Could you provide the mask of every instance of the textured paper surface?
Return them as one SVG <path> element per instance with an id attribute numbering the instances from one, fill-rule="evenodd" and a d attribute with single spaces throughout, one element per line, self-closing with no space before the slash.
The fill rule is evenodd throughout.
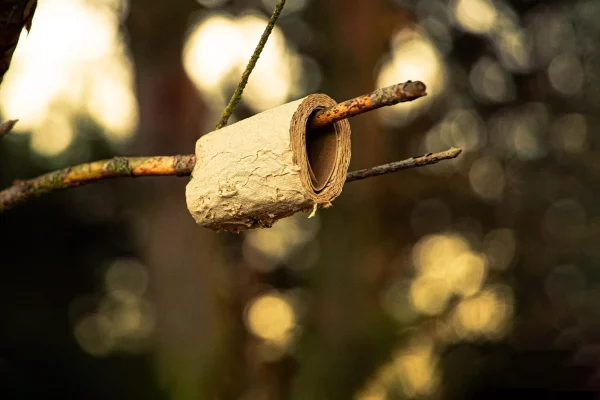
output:
<path id="1" fill-rule="evenodd" d="M 341 193 L 350 161 L 350 125 L 345 119 L 319 132 L 310 132 L 308 142 L 306 136 L 306 122 L 313 111 L 335 105 L 335 101 L 324 94 L 314 94 L 307 97 L 272 109 L 203 136 L 196 143 L 196 162 L 191 179 L 186 188 L 186 198 L 188 209 L 198 224 L 214 230 L 224 230 L 236 232 L 246 229 L 271 226 L 277 220 L 300 211 L 312 211 L 316 206 L 327 207 Z"/>

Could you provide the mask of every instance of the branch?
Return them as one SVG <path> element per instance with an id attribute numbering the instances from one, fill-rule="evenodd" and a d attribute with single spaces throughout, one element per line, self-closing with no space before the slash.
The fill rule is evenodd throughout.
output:
<path id="1" fill-rule="evenodd" d="M 24 27 L 29 32 L 31 28 L 32 20 L 37 4 L 37 0 L 1 0 L 0 5 L 0 81 L 2 83 L 3 78 L 9 67 L 12 60 L 13 54 L 16 48 L 22 31 Z"/>
<path id="2" fill-rule="evenodd" d="M 445 151 L 436 153 L 429 153 L 425 155 L 411 158 L 374 167 L 351 172 L 347 174 L 346 183 L 369 178 L 390 173 L 396 172 L 401 170 L 425 166 L 435 164 L 443 160 L 456 158 L 462 151 L 462 149 L 456 148 L 451 148 Z"/>
<path id="3" fill-rule="evenodd" d="M 220 129 L 227 125 L 229 119 L 241 99 L 243 91 L 248 81 L 249 77 L 255 66 L 281 12 L 285 4 L 285 0 L 279 0 L 255 50 L 249 61 L 238 85 L 227 107 L 223 112 L 222 117 L 216 127 L 216 130 Z"/>
<path id="4" fill-rule="evenodd" d="M 318 112 L 311 118 L 308 125 L 308 129 L 313 129 L 323 127 L 344 119 L 355 116 L 362 113 L 377 109 L 385 106 L 389 106 L 404 102 L 415 100 L 426 95 L 426 85 L 419 81 L 414 82 L 409 81 L 384 88 L 378 89 L 369 94 L 357 97 Z"/>
<path id="5" fill-rule="evenodd" d="M 0 123 L 0 138 L 1 138 L 12 130 L 15 125 L 18 121 L 18 119 L 13 119 L 15 120 L 8 120 L 4 122 Z"/>
<path id="6" fill-rule="evenodd" d="M 102 160 L 54 171 L 29 180 L 17 181 L 10 187 L 0 192 L 0 212 L 33 198 L 49 192 L 82 185 L 100 180 L 119 177 L 156 176 L 181 176 L 190 175 L 196 160 L 194 155 L 178 155 L 174 156 L 140 157 L 131 158 L 117 157 L 107 160 Z"/>
<path id="7" fill-rule="evenodd" d="M 191 174 L 196 160 L 194 154 L 186 155 L 129 158 L 121 157 L 115 157 L 109 160 L 103 160 L 59 170 L 25 181 L 16 181 L 14 185 L 0 192 L 0 212 L 22 203 L 30 199 L 54 191 L 79 186 L 101 180 L 122 177 L 157 176 L 186 176 Z M 346 182 L 350 182 L 399 171 L 405 169 L 425 166 L 456 157 L 461 153 L 462 149 L 452 148 L 446 151 L 438 153 L 432 153 L 416 158 L 412 158 L 367 169 L 351 172 L 347 174 Z"/>

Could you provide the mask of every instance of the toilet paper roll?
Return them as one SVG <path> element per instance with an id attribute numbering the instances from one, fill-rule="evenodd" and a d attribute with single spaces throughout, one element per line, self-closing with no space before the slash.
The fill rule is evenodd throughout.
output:
<path id="1" fill-rule="evenodd" d="M 320 207 L 329 207 L 332 201 L 341 193 L 350 161 L 350 125 L 346 119 L 324 128 L 307 132 L 306 126 L 309 117 L 316 111 L 337 104 L 334 100 L 323 94 L 314 94 L 266 111 L 203 136 L 196 143 L 196 162 L 191 179 L 186 188 L 186 198 L 188 209 L 198 224 L 217 231 L 223 230 L 235 232 L 246 229 L 271 227 L 277 220 L 291 215 L 299 211 L 313 211 Z"/>

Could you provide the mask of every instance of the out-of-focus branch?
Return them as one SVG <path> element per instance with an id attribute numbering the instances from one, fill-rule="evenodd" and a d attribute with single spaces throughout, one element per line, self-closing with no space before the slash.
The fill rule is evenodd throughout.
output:
<path id="1" fill-rule="evenodd" d="M 32 25 L 32 21 L 37 5 L 37 0 L 2 0 L 0 3 L 0 83 L 2 82 L 5 74 L 9 68 L 23 28 L 29 32 Z M 0 124 L 0 138 L 12 130 L 15 124 L 18 120 L 8 120 Z"/>
<path id="2" fill-rule="evenodd" d="M 37 0 L 2 0 L 0 3 L 0 83 L 10 65 L 14 51 L 18 43 L 21 32 L 24 27 L 29 31 L 31 28 L 32 20 L 37 4 Z"/>
<path id="3" fill-rule="evenodd" d="M 1 138 L 12 130 L 15 125 L 18 121 L 18 119 L 13 119 L 15 120 L 8 120 L 4 122 L 0 123 L 0 138 Z"/>
<path id="4" fill-rule="evenodd" d="M 243 91 L 254 68 L 267 41 L 284 6 L 286 0 L 279 0 L 262 35 L 260 40 L 254 52 L 249 61 L 237 87 L 227 107 L 223 112 L 222 117 L 215 129 L 219 129 L 227 125 L 229 119 L 241 99 Z"/>
<path id="5" fill-rule="evenodd" d="M 24 202 L 34 197 L 54 191 L 82 185 L 100 180 L 121 177 L 158 176 L 185 176 L 191 174 L 196 160 L 194 155 L 184 155 L 128 158 L 120 157 L 80 165 L 56 171 L 26 181 L 18 181 L 12 186 L 0 192 L 0 212 Z M 461 153 L 460 149 L 452 148 L 446 151 L 438 153 L 432 153 L 422 156 L 353 172 L 347 174 L 346 182 L 350 182 L 399 171 L 405 169 L 425 166 L 456 157 Z"/>
<path id="6" fill-rule="evenodd" d="M 462 151 L 462 149 L 456 148 L 451 148 L 445 151 L 436 153 L 431 153 L 424 155 L 390 163 L 374 167 L 351 172 L 347 174 L 346 182 L 350 182 L 364 179 L 386 174 L 396 172 L 401 170 L 425 166 L 435 164 L 441 161 L 456 158 Z"/>

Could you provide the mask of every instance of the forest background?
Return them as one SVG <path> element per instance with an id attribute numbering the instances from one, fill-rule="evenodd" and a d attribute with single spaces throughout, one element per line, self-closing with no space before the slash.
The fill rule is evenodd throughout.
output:
<path id="1" fill-rule="evenodd" d="M 457 146 L 464 152 L 455 160 L 347 185 L 332 209 L 319 211 L 313 220 L 301 214 L 277 223 L 273 228 L 236 235 L 210 232 L 195 225 L 185 206 L 185 178 L 119 179 L 52 194 L 0 214 L 0 392 L 10 398 L 39 394 L 76 398 L 200 398 L 291 399 L 486 398 L 499 390 L 590 391 L 597 389 L 600 360 L 600 204 L 598 128 L 600 124 L 600 3 L 596 1 L 410 0 L 288 0 L 233 118 L 238 120 L 317 91 L 340 101 L 409 79 L 427 83 L 428 97 L 352 118 L 353 142 L 351 170 Z M 272 0 L 40 0 L 29 36 L 24 33 L 0 89 L 1 118 L 20 118 L 14 130 L 0 140 L 0 187 L 61 167 L 116 155 L 164 155 L 191 153 L 198 136 L 214 129 L 276 2 Z"/>

